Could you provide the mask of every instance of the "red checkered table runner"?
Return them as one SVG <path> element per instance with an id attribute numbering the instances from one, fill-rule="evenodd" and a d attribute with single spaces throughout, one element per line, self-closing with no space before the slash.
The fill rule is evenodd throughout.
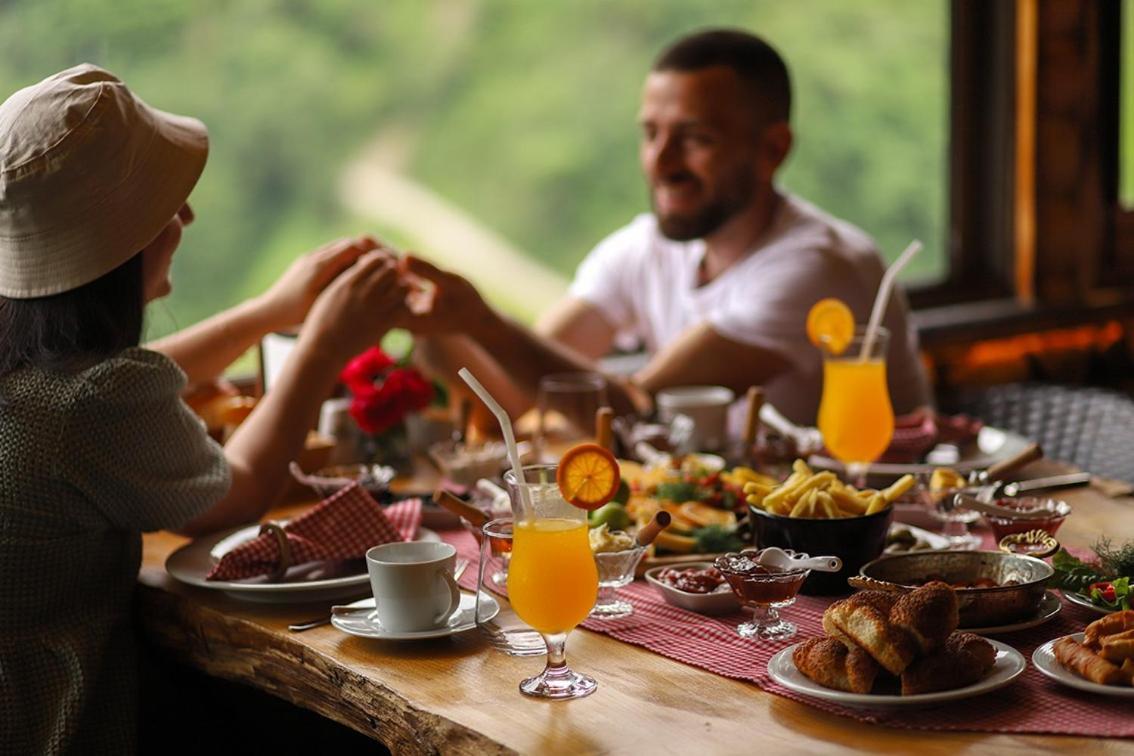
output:
<path id="1" fill-rule="evenodd" d="M 972 698 L 950 702 L 934 708 L 868 709 L 849 708 L 798 694 L 774 683 L 767 672 L 768 659 L 790 644 L 822 634 L 821 615 L 834 598 L 801 596 L 795 604 L 780 613 L 800 628 L 796 638 L 784 643 L 767 643 L 741 638 L 734 629 L 747 615 L 708 617 L 669 605 L 654 587 L 639 579 L 619 592 L 634 605 L 634 615 L 619 620 L 587 620 L 582 627 L 726 677 L 752 682 L 764 690 L 840 716 L 896 728 L 1121 737 L 1134 737 L 1134 710 L 1129 699 L 1112 698 L 1070 689 L 1046 678 L 1030 663 L 1032 651 L 1050 639 L 1078 631 L 1098 616 L 1067 603 L 1054 619 L 1038 627 L 995 637 L 1020 651 L 1028 661 L 1026 671 L 1009 686 Z M 475 566 L 478 555 L 476 543 L 467 531 L 449 531 L 441 535 Z M 468 570 L 461 581 L 465 588 L 475 588 L 475 569 Z"/>

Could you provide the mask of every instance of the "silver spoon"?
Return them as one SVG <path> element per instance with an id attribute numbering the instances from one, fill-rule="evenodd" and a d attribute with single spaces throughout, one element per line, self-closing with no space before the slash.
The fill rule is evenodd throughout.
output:
<path id="1" fill-rule="evenodd" d="M 357 607 L 346 605 L 336 605 L 331 608 L 330 614 L 288 625 L 288 630 L 294 632 L 301 632 L 330 623 L 333 616 L 341 616 L 357 614 L 364 614 L 374 611 L 374 607 Z M 470 561 L 460 558 L 455 564 L 454 579 L 459 580 L 468 566 Z"/>
<path id="2" fill-rule="evenodd" d="M 801 558 L 793 557 L 783 550 L 777 547 L 767 547 L 761 551 L 757 561 L 761 564 L 783 570 L 802 569 L 810 569 L 823 572 L 837 572 L 842 569 L 842 560 L 834 556 L 828 556 Z"/>

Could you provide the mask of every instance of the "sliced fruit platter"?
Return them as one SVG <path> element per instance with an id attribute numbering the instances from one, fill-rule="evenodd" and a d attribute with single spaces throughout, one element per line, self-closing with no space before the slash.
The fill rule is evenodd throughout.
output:
<path id="1" fill-rule="evenodd" d="M 669 459 L 663 464 L 644 466 L 636 462 L 619 460 L 623 486 L 614 501 L 591 513 L 591 526 L 605 524 L 612 529 L 642 527 L 660 511 L 669 512 L 672 523 L 656 537 L 651 552 L 643 561 L 643 568 L 689 560 L 703 560 L 705 555 L 737 550 L 744 545 L 738 526 L 738 513 L 746 510 L 743 488 L 748 481 L 775 486 L 779 481 L 742 465 L 726 471 L 722 458 L 713 455 L 689 454 Z"/>

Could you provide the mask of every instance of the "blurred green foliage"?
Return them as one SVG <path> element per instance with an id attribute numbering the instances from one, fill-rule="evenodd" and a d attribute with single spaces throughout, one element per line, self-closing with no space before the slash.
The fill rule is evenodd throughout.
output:
<path id="1" fill-rule="evenodd" d="M 295 255 L 333 236 L 371 230 L 412 246 L 414 229 L 378 228 L 347 213 L 338 200 L 336 182 L 344 166 L 380 133 L 410 134 L 402 143 L 404 172 L 566 277 L 597 241 L 648 207 L 637 163 L 636 113 L 642 79 L 662 46 L 698 26 L 737 25 L 761 33 L 782 51 L 795 77 L 797 147 L 781 177 L 784 186 L 872 233 L 890 259 L 914 236 L 928 246 L 906 275 L 907 281 L 941 277 L 946 258 L 948 1 L 846 0 L 632 0 L 529 3 L 509 0 L 398 1 L 214 0 L 8 0 L 0 4 L 0 92 L 3 96 L 69 65 L 89 60 L 111 69 L 155 107 L 198 116 L 211 128 L 210 162 L 193 197 L 198 217 L 175 260 L 175 294 L 151 315 L 151 336 L 184 326 L 263 288 Z M 532 317 L 545 303 L 522 301 L 514 285 L 499 292 L 522 317 Z"/>

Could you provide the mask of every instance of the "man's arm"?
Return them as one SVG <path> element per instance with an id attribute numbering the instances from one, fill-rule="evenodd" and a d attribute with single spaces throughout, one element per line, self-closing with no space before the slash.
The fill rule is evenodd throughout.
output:
<path id="1" fill-rule="evenodd" d="M 536 332 L 542 336 L 571 349 L 580 355 L 591 360 L 598 360 L 609 353 L 613 345 L 615 330 L 595 305 L 579 297 L 567 297 L 554 305 L 540 320 L 536 327 Z"/>
<path id="2" fill-rule="evenodd" d="M 459 346 L 474 342 L 484 354 L 499 366 L 502 375 L 517 388 L 519 396 L 527 396 L 527 407 L 543 375 L 560 372 L 595 371 L 597 367 L 592 359 L 533 331 L 492 309 L 469 282 L 458 275 L 441 270 L 424 260 L 411 256 L 403 259 L 402 266 L 407 273 L 430 281 L 437 289 L 429 312 L 412 316 L 403 324 L 421 338 L 430 341 L 442 336 L 447 339 L 459 333 L 468 340 L 454 342 Z M 626 378 L 608 375 L 608 397 L 615 413 L 626 414 L 647 411 L 651 404 L 649 397 Z M 472 353 L 458 351 L 448 353 L 450 357 L 469 357 Z M 495 387 L 484 384 L 495 396 Z M 518 396 L 514 394 L 509 397 L 514 403 Z M 453 364 L 451 368 L 458 369 L 462 366 Z"/>
<path id="3" fill-rule="evenodd" d="M 672 386 L 709 384 L 726 386 L 739 395 L 753 385 L 761 385 L 790 367 L 789 361 L 779 353 L 759 347 L 743 344 L 720 335 L 706 322 L 685 330 L 676 340 L 654 356 L 634 377 L 635 383 L 652 395 L 661 389 Z"/>

